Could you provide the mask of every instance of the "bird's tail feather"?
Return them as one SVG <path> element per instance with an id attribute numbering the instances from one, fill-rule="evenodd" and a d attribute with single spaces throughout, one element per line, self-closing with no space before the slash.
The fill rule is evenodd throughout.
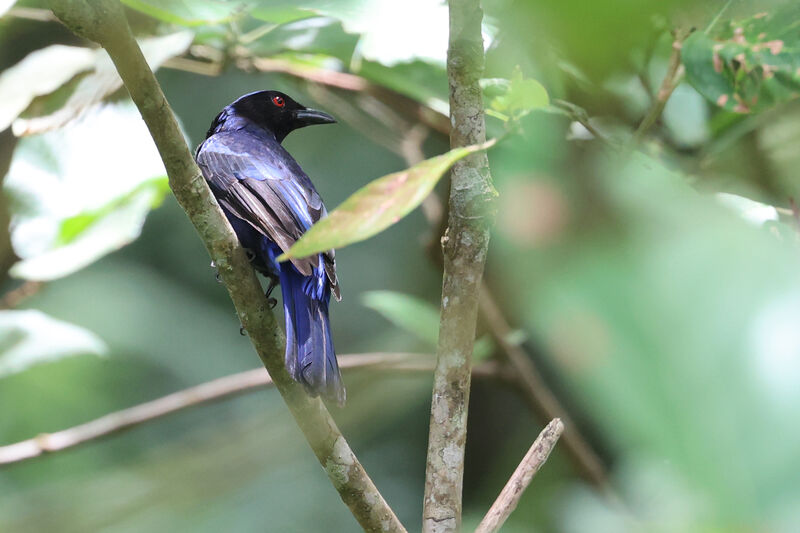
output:
<path id="1" fill-rule="evenodd" d="M 315 297 L 314 292 L 309 286 L 309 279 L 302 275 L 288 264 L 288 268 L 281 268 L 280 281 L 283 298 L 287 340 L 285 356 L 286 368 L 295 380 L 303 384 L 310 394 L 315 396 L 320 395 L 341 405 L 345 402 L 345 392 L 333 345 L 328 314 L 329 290 L 324 291 L 321 299 Z"/>

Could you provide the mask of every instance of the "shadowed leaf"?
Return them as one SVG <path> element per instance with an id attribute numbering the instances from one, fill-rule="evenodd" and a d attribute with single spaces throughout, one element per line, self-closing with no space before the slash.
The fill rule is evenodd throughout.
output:
<path id="1" fill-rule="evenodd" d="M 362 301 L 364 305 L 376 311 L 389 321 L 398 327 L 410 333 L 427 344 L 432 350 L 436 349 L 438 342 L 440 314 L 439 309 L 430 303 L 410 295 L 392 291 L 370 291 L 362 295 Z M 487 335 L 477 339 L 473 348 L 473 361 L 480 361 L 489 357 L 494 350 L 494 344 L 491 338 Z"/>
<path id="2" fill-rule="evenodd" d="M 443 174 L 456 162 L 469 154 L 488 148 L 494 144 L 494 140 L 480 145 L 457 148 L 439 156 L 421 162 L 405 170 L 385 176 L 371 182 L 352 195 L 326 217 L 313 226 L 285 253 L 277 259 L 283 261 L 288 259 L 305 257 L 334 248 L 338 248 L 364 240 L 382 231 L 397 222 L 419 205 L 432 190 Z"/>

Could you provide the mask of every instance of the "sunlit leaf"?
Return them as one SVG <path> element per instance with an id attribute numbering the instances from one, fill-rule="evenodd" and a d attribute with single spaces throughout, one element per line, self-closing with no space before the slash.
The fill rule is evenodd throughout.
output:
<path id="1" fill-rule="evenodd" d="M 717 193 L 716 196 L 720 203 L 730 208 L 741 216 L 745 220 L 755 225 L 761 225 L 769 221 L 775 221 L 779 218 L 778 213 L 775 207 L 740 196 L 728 193 Z"/>
<path id="2" fill-rule="evenodd" d="M 391 291 L 370 291 L 362 295 L 362 301 L 364 305 L 378 312 L 393 324 L 410 333 L 428 345 L 431 350 L 435 350 L 438 343 L 438 337 L 440 317 L 440 310 L 430 303 L 410 295 Z M 476 339 L 473 350 L 473 361 L 479 361 L 485 359 L 493 352 L 494 345 L 490 337 L 486 336 Z"/>
<path id="3" fill-rule="evenodd" d="M 164 198 L 167 188 L 163 165 L 144 124 L 131 103 L 104 106 L 60 130 L 22 139 L 17 148 L 4 184 L 5 190 L 11 200 L 12 222 L 12 240 L 16 253 L 22 260 L 12 267 L 11 274 L 25 279 L 48 280 L 68 275 L 138 237 L 147 213 Z"/>
<path id="4" fill-rule="evenodd" d="M 15 4 L 16 0 L 0 0 L 0 17 L 4 14 Z"/>
<path id="5" fill-rule="evenodd" d="M 108 95 L 122 87 L 122 81 L 107 53 L 103 49 L 95 51 L 85 50 L 92 54 L 94 71 L 78 81 L 68 97 L 56 95 L 65 102 L 57 106 L 57 110 L 44 115 L 15 119 L 12 126 L 15 135 L 22 136 L 45 132 L 62 126 L 94 105 L 100 102 Z M 140 39 L 139 45 L 151 69 L 156 70 L 169 58 L 182 54 L 192 42 L 193 35 L 189 30 L 167 35 Z M 46 67 L 55 68 L 57 59 L 53 58 Z"/>
<path id="6" fill-rule="evenodd" d="M 523 78 L 521 69 L 516 67 L 504 93 L 494 98 L 491 102 L 491 109 L 511 117 L 519 117 L 533 110 L 550 105 L 547 90 L 536 80 Z M 493 88 L 502 88 L 502 84 L 494 83 Z"/>
<path id="7" fill-rule="evenodd" d="M 249 14 L 253 17 L 262 20 L 275 24 L 284 24 L 311 17 L 319 16 L 314 11 L 288 3 L 284 4 L 278 4 L 270 3 L 267 5 L 259 5 L 251 10 Z"/>
<path id="8" fill-rule="evenodd" d="M 287 251 L 278 258 L 281 262 L 291 258 L 304 257 L 334 248 L 338 248 L 367 239 L 397 222 L 420 204 L 431 191 L 444 173 L 456 162 L 469 154 L 488 148 L 494 142 L 490 141 L 483 145 L 456 148 L 444 154 L 421 162 L 405 170 L 376 179 L 353 194 L 331 213 L 313 226 Z"/>
<path id="9" fill-rule="evenodd" d="M 161 21 L 186 26 L 198 26 L 206 24 L 218 23 L 226 21 L 245 11 L 251 2 L 240 1 L 206 0 L 122 0 L 123 4 L 131 8 Z"/>
<path id="10" fill-rule="evenodd" d="M 55 319 L 37 310 L 26 310 L 24 311 L 0 311 L 0 377 L 20 372 L 34 365 L 57 360 L 65 357 L 85 354 L 103 355 L 108 351 L 105 343 L 91 332 L 75 325 Z"/>
<path id="11" fill-rule="evenodd" d="M 0 131 L 5 130 L 20 113 L 24 111 L 36 96 L 49 94 L 81 72 L 92 68 L 95 62 L 96 52 L 87 48 L 59 45 L 52 45 L 31 53 L 18 63 L 0 74 Z"/>
<path id="12" fill-rule="evenodd" d="M 682 60 L 686 68 L 687 80 L 704 96 L 715 104 L 728 110 L 743 113 L 763 109 L 780 102 L 788 101 L 800 95 L 800 26 L 796 23 L 800 16 L 800 5 L 795 3 L 783 9 L 760 13 L 748 19 L 716 25 L 721 29 L 714 35 L 707 35 L 703 32 L 696 32 L 685 41 L 682 48 Z"/>

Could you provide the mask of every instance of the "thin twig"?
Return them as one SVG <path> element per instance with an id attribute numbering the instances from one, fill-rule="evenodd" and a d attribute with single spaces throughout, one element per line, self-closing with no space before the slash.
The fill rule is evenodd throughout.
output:
<path id="1" fill-rule="evenodd" d="M 475 531 L 475 533 L 494 533 L 498 531 L 517 506 L 522 495 L 540 468 L 545 463 L 564 429 L 563 423 L 557 418 L 551 421 L 539 435 L 514 472 L 496 500 L 487 513 Z"/>
<path id="2" fill-rule="evenodd" d="M 0 299 L 0 309 L 12 309 L 17 307 L 25 300 L 36 294 L 44 287 L 45 283 L 40 281 L 31 281 L 29 280 L 3 295 Z"/>
<path id="3" fill-rule="evenodd" d="M 598 487 L 608 488 L 608 481 L 605 466 L 586 439 L 571 420 L 568 413 L 544 380 L 530 357 L 519 345 L 509 342 L 512 330 L 491 293 L 486 286 L 481 286 L 481 316 L 494 340 L 500 348 L 499 352 L 513 369 L 517 384 L 531 409 L 545 419 L 555 418 L 564 419 L 566 426 L 563 441 L 565 449 L 582 476 Z"/>
<path id="4" fill-rule="evenodd" d="M 460 530 L 465 446 L 471 375 L 471 359 L 475 335 L 478 310 L 478 294 L 488 249 L 490 230 L 494 220 L 497 193 L 493 187 L 486 154 L 481 151 L 454 164 L 451 174 L 448 229 L 442 239 L 444 261 L 440 324 L 436 366 L 432 395 L 423 516 L 423 531 L 427 533 L 454 532 Z M 482 13 L 479 0 L 451 0 L 449 4 L 450 26 L 447 68 L 450 88 L 451 147 L 485 143 L 485 124 L 482 96 L 479 81 L 483 71 L 484 53 L 481 30 Z"/>
<path id="5" fill-rule="evenodd" d="M 704 31 L 705 34 L 710 34 L 710 32 L 714 27 L 724 13 L 731 5 L 733 0 L 728 0 L 721 8 L 707 26 Z"/>
<path id="6" fill-rule="evenodd" d="M 600 141 L 612 146 L 617 146 L 614 142 L 596 129 L 591 123 L 586 110 L 570 102 L 558 99 L 554 99 L 552 102 L 554 107 L 560 109 L 572 120 L 580 124 L 595 138 Z"/>
<path id="7" fill-rule="evenodd" d="M 131 428 L 189 408 L 216 401 L 272 385 L 273 381 L 263 367 L 226 376 L 179 391 L 157 399 L 105 415 L 89 422 L 54 433 L 44 433 L 28 440 L 0 447 L 0 466 L 16 463 L 42 455 L 75 447 Z M 357 368 L 370 367 L 433 370 L 433 359 L 429 356 L 414 354 L 372 353 L 368 354 L 352 354 L 339 356 L 340 368 Z"/>
<path id="8" fill-rule="evenodd" d="M 640 143 L 649 129 L 654 125 L 661 115 L 665 107 L 667 102 L 675 89 L 679 85 L 684 73 L 684 68 L 681 62 L 681 50 L 683 42 L 688 35 L 688 33 L 676 30 L 673 35 L 672 52 L 670 56 L 667 71 L 658 91 L 653 104 L 635 132 L 631 141 L 634 146 Z"/>
<path id="9" fill-rule="evenodd" d="M 359 462 L 322 402 L 317 398 L 309 398 L 303 388 L 292 379 L 285 368 L 283 358 L 283 336 L 268 305 L 254 271 L 234 233 L 202 176 L 181 133 L 174 115 L 133 36 L 120 3 L 115 0 L 50 0 L 53 11 L 70 29 L 82 36 L 99 43 L 107 50 L 134 102 L 138 107 L 164 162 L 174 195 L 189 217 L 204 242 L 236 309 L 239 320 L 299 426 L 343 501 L 363 528 L 368 531 L 406 531 Z"/>
<path id="10" fill-rule="evenodd" d="M 92 421 L 53 433 L 42 433 L 33 438 L 0 447 L 0 466 L 20 463 L 43 455 L 66 450 L 104 438 L 187 409 L 231 398 L 242 394 L 272 386 L 274 382 L 263 367 L 226 376 L 179 391 L 151 401 L 104 415 Z M 433 356 L 425 354 L 381 353 L 339 355 L 339 364 L 342 369 L 376 369 L 415 373 L 432 371 L 434 367 Z M 513 377 L 496 364 L 488 362 L 473 369 L 473 376 L 511 381 Z"/>

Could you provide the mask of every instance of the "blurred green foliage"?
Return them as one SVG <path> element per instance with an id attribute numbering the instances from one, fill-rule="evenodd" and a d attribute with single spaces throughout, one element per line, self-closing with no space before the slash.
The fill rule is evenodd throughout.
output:
<path id="1" fill-rule="evenodd" d="M 751 531 L 790 532 L 800 523 L 800 333 L 800 258 L 792 198 L 798 198 L 800 107 L 796 94 L 800 22 L 790 2 L 755 0 L 686 2 L 495 0 L 485 2 L 486 104 L 517 119 L 509 135 L 489 155 L 500 203 L 486 279 L 546 377 L 608 464 L 615 503 L 579 478 L 560 445 L 502 531 Z M 141 123 L 102 56 L 52 22 L 30 20 L 19 7 L 38 8 L 36 1 L 23 1 L 0 19 L 0 117 L 20 135 L 43 123 L 55 131 L 24 136 L 9 147 L 4 184 L 17 263 L 2 281 L 7 292 L 26 279 L 52 280 L 13 311 L 0 311 L 0 446 L 74 424 L 258 364 L 191 225 L 164 188 L 163 170 Z M 243 93 L 264 88 L 283 90 L 340 118 L 340 126 L 298 131 L 285 141 L 332 209 L 371 180 L 409 167 L 406 161 L 447 152 L 446 7 L 438 2 L 367 0 L 130 2 L 125 2 L 140 41 L 161 43 L 148 55 L 193 147 L 220 108 Z M 277 393 L 269 390 L 186 411 L 87 446 L 0 470 L 0 531 L 317 531 L 352 531 L 358 528 L 302 439 Z M 441 277 L 424 246 L 437 238 L 418 209 L 380 234 L 339 251 L 337 258 L 345 299 L 331 308 L 338 352 L 432 351 Z M 349 405 L 334 413 L 357 454 L 403 522 L 416 531 L 421 509 L 430 387 L 429 376 L 356 370 L 346 373 Z M 471 400 L 465 485 L 465 528 L 476 525 L 542 426 L 516 393 L 501 383 L 475 379 Z M 682 54 L 687 75 L 636 152 L 621 150 L 655 100 L 673 48 L 672 28 L 692 29 Z M 486 119 L 490 138 L 505 135 L 509 126 L 495 115 Z M 730 21 L 748 21 L 741 44 Z M 581 119 L 608 141 L 596 140 Z"/>

